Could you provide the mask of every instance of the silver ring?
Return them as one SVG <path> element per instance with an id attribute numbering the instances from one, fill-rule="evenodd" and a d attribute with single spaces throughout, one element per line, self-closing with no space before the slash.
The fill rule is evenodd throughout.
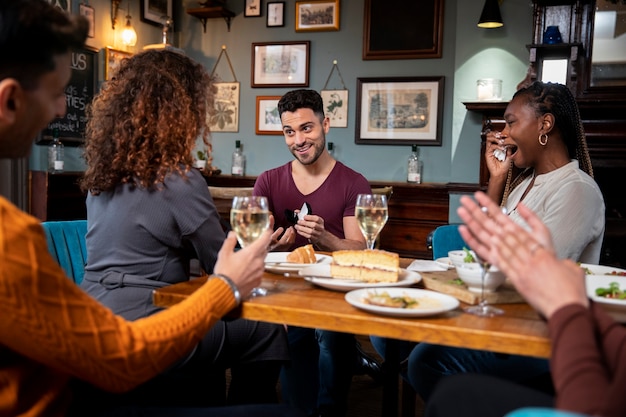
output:
<path id="1" fill-rule="evenodd" d="M 535 254 L 536 251 L 540 248 L 542 248 L 542 245 L 538 243 L 534 243 L 536 244 L 530 249 L 530 254 L 531 256 Z"/>

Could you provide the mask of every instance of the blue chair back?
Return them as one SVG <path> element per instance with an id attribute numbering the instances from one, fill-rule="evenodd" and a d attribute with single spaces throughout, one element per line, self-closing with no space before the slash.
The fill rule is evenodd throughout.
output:
<path id="1" fill-rule="evenodd" d="M 447 225 L 443 225 L 438 227 L 433 231 L 432 238 L 433 259 L 436 259 L 448 256 L 448 251 L 463 249 L 463 247 L 468 247 L 458 231 L 459 224 L 451 224 Z"/>
<path id="2" fill-rule="evenodd" d="M 42 222 L 48 245 L 48 249 L 52 256 L 59 264 L 70 278 L 77 284 L 82 283 L 87 256 L 86 242 L 87 224 L 87 220 L 72 220 L 70 221 L 56 221 Z"/>
<path id="3" fill-rule="evenodd" d="M 533 407 L 525 407 L 506 414 L 505 417 L 586 417 L 586 415 L 553 409 L 549 408 Z"/>

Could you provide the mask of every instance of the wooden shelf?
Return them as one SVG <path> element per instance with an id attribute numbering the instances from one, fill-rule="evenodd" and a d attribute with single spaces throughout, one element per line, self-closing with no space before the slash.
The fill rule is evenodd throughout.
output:
<path id="1" fill-rule="evenodd" d="M 222 6 L 216 6 L 212 7 L 204 7 L 187 9 L 186 13 L 197 18 L 201 21 L 203 25 L 203 30 L 206 34 L 206 22 L 208 19 L 219 18 L 223 18 L 226 22 L 229 33 L 230 31 L 230 26 L 232 18 L 235 16 L 235 13 L 228 9 Z"/>

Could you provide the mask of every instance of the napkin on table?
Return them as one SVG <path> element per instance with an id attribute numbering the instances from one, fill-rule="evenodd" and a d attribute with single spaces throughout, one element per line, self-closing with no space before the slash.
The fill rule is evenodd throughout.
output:
<path id="1" fill-rule="evenodd" d="M 442 267 L 439 263 L 431 260 L 426 260 L 416 259 L 408 266 L 407 270 L 421 272 L 441 271 L 445 271 L 449 268 Z"/>

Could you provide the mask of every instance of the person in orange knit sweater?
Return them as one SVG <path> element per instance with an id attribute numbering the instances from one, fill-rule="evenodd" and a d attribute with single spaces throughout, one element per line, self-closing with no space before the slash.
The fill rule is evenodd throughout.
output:
<path id="1" fill-rule="evenodd" d="M 260 281 L 271 234 L 269 229 L 257 242 L 235 253 L 236 238 L 230 233 L 219 252 L 213 274 L 203 286 L 183 303 L 143 319 L 131 323 L 115 315 L 86 294 L 68 278 L 49 254 L 40 222 L 0 197 L 0 416 L 49 416 L 94 415 L 72 409 L 72 381 L 79 379 L 111 392 L 127 391 L 155 376 L 189 352 L 215 322 L 239 304 Z M 83 46 L 89 25 L 82 17 L 71 16 L 41 0 L 1 0 L 0 5 L 0 49 L 3 53 L 0 62 L 0 158 L 19 158 L 28 155 L 34 137 L 55 117 L 62 116 L 66 109 L 65 88 L 70 79 L 71 49 Z M 116 416 L 140 415 L 154 417 L 164 415 L 189 416 L 294 416 L 299 415 L 281 404 L 243 406 L 213 409 L 151 409 L 117 410 Z"/>

